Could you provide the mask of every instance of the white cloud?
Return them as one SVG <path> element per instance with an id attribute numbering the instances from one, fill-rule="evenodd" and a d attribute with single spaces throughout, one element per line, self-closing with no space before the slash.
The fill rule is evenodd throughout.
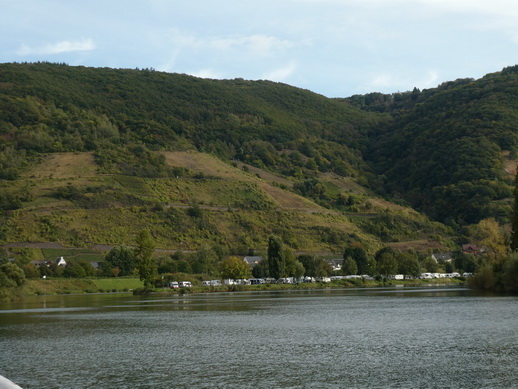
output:
<path id="1" fill-rule="evenodd" d="M 438 72 L 434 70 L 430 70 L 426 74 L 421 76 L 409 75 L 404 76 L 396 73 L 381 73 L 374 76 L 366 86 L 367 90 L 377 91 L 390 90 L 403 92 L 406 91 L 411 90 L 415 87 L 423 89 L 436 87 L 440 82 Z"/>
<path id="2" fill-rule="evenodd" d="M 287 65 L 283 67 L 275 69 L 267 73 L 262 77 L 265 79 L 274 81 L 278 81 L 278 82 L 286 80 L 287 78 L 293 74 L 297 67 L 296 63 L 292 61 Z"/>
<path id="3" fill-rule="evenodd" d="M 273 36 L 256 34 L 256 35 L 232 37 L 220 38 L 212 38 L 209 43 L 210 47 L 220 50 L 244 50 L 248 52 L 263 56 L 268 56 L 280 51 L 283 51 L 295 47 L 295 43 L 287 40 L 283 40 Z"/>
<path id="4" fill-rule="evenodd" d="M 215 36 L 199 37 L 194 34 L 174 29 L 169 32 L 169 36 L 174 48 L 197 49 L 207 49 L 219 51 L 233 51 L 260 56 L 269 56 L 302 45 L 308 45 L 307 41 L 300 43 L 281 39 L 271 35 L 258 34 L 248 35 L 224 36 Z"/>
<path id="5" fill-rule="evenodd" d="M 16 54 L 24 56 L 28 55 L 57 54 L 73 52 L 90 51 L 94 50 L 96 46 L 92 39 L 84 39 L 80 41 L 63 41 L 39 47 L 31 47 L 26 45 L 22 45 L 18 50 Z"/>
<path id="6" fill-rule="evenodd" d="M 193 76 L 202 78 L 215 79 L 223 79 L 224 75 L 223 74 L 213 70 L 214 69 L 201 69 L 201 70 L 194 72 L 189 73 Z"/>

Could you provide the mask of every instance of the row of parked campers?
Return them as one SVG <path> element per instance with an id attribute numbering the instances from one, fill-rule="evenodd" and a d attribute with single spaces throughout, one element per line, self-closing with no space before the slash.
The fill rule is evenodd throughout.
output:
<path id="1" fill-rule="evenodd" d="M 207 281 L 202 281 L 202 286 L 221 286 L 221 281 L 219 280 L 211 280 Z"/>
<path id="2" fill-rule="evenodd" d="M 169 283 L 169 287 L 172 289 L 177 289 L 183 287 L 192 287 L 192 283 L 189 281 L 183 281 L 179 282 L 175 281 L 173 281 Z"/>

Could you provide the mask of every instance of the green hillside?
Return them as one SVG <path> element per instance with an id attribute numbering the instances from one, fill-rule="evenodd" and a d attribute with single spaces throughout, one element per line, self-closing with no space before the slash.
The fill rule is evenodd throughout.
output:
<path id="1" fill-rule="evenodd" d="M 85 247 L 93 244 L 132 245 L 139 230 L 149 229 L 161 250 L 195 250 L 216 246 L 229 253 L 245 253 L 252 248 L 264 249 L 269 234 L 276 234 L 298 252 L 341 253 L 346 244 L 360 243 L 371 252 L 385 245 L 423 250 L 453 248 L 456 228 L 492 216 L 504 223 L 508 221 L 517 150 L 518 75 L 514 67 L 478 80 L 459 80 L 428 90 L 389 95 L 373 94 L 342 99 L 329 99 L 309 91 L 270 81 L 211 80 L 150 70 L 100 69 L 43 63 L 33 64 L 0 64 L 0 207 L 1 211 L 0 244 L 19 242 L 57 242 L 66 246 Z M 430 219 L 447 223 L 452 229 Z"/>
<path id="2" fill-rule="evenodd" d="M 279 236 L 291 247 L 299 251 L 328 254 L 341 252 L 345 244 L 359 242 L 371 251 L 378 249 L 384 242 L 399 241 L 407 242 L 409 248 L 427 242 L 427 247 L 439 247 L 449 244 L 446 229 L 411 210 L 395 206 L 372 197 L 373 204 L 366 209 L 369 195 L 355 195 L 356 206 L 348 207 L 349 212 L 328 209 L 290 190 L 287 185 L 277 183 L 286 179 L 259 169 L 253 174 L 207 154 L 192 151 L 188 152 L 164 152 L 165 165 L 183 170 L 181 176 L 152 178 L 121 174 L 105 174 L 96 170 L 94 153 L 50 153 L 15 181 L 3 181 L 4 188 L 26 194 L 19 208 L 6 214 L 2 230 L 3 242 L 57 242 L 70 247 L 85 247 L 95 243 L 109 245 L 132 245 L 138 232 L 145 228 L 150 230 L 159 248 L 173 252 L 177 250 L 194 250 L 217 247 L 228 253 L 246 253 L 251 248 L 264 249 L 268 236 L 273 233 Z M 352 192 L 338 189 L 340 179 L 335 177 L 335 190 L 343 194 Z M 382 219 L 383 234 L 376 229 Z M 321 182 L 332 183 L 324 177 Z"/>
<path id="3" fill-rule="evenodd" d="M 511 209 L 510 200 L 518 155 L 518 67 L 514 66 L 486 76 L 479 80 L 465 79 L 445 83 L 434 89 L 397 94 L 391 96 L 376 94 L 365 96 L 353 96 L 349 102 L 365 110 L 390 113 L 393 119 L 390 125 L 379 132 L 371 144 L 367 157 L 381 176 L 383 190 L 390 194 L 404 199 L 433 218 L 456 226 L 474 223 L 488 217 L 495 217 L 502 222 L 507 222 Z"/>

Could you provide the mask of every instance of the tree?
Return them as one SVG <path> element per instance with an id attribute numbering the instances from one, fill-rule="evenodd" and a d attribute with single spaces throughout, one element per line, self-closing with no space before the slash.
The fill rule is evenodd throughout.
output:
<path id="1" fill-rule="evenodd" d="M 398 264 L 395 253 L 387 250 L 383 252 L 379 255 L 378 266 L 378 270 L 380 274 L 386 277 L 390 275 L 396 274 L 398 270 Z"/>
<path id="2" fill-rule="evenodd" d="M 420 273 L 420 266 L 419 261 L 416 254 L 411 253 L 398 253 L 397 257 L 398 263 L 398 269 L 399 273 L 405 275 L 405 276 L 418 277 Z"/>
<path id="3" fill-rule="evenodd" d="M 178 271 L 184 273 L 192 273 L 192 268 L 190 264 L 187 260 L 183 259 L 178 261 Z"/>
<path id="4" fill-rule="evenodd" d="M 305 254 L 297 257 L 298 261 L 301 262 L 304 267 L 306 276 L 315 277 L 324 277 L 330 275 L 332 271 L 332 269 L 328 262 L 324 258 L 313 256 L 315 255 L 309 255 Z"/>
<path id="5" fill-rule="evenodd" d="M 134 249 L 129 247 L 123 246 L 116 246 L 107 253 L 105 257 L 105 261 L 111 264 L 112 267 L 116 267 L 120 269 L 119 276 L 129 276 L 133 274 L 135 267 L 136 258 Z"/>
<path id="6" fill-rule="evenodd" d="M 357 244 L 345 248 L 343 256 L 344 260 L 349 257 L 353 259 L 356 263 L 357 267 L 357 274 L 368 274 L 368 261 L 369 257 L 365 249 Z"/>
<path id="7" fill-rule="evenodd" d="M 268 255 L 268 259 L 269 273 L 272 278 L 278 279 L 284 277 L 286 269 L 286 264 L 285 259 L 283 255 L 283 244 L 280 238 L 273 235 L 269 237 L 267 253 Z"/>
<path id="8" fill-rule="evenodd" d="M 87 275 L 84 268 L 77 262 L 75 262 L 69 261 L 63 272 L 63 276 L 69 278 L 83 278 Z"/>
<path id="9" fill-rule="evenodd" d="M 374 257 L 369 257 L 367 271 L 365 274 L 372 276 L 376 275 L 377 273 L 377 262 Z"/>
<path id="10" fill-rule="evenodd" d="M 21 268 L 13 263 L 8 262 L 0 265 L 0 287 L 9 287 L 20 286 L 24 284 L 26 280 L 24 272 Z"/>
<path id="11" fill-rule="evenodd" d="M 437 272 L 437 271 L 439 267 L 438 263 L 430 256 L 428 256 L 422 261 L 422 265 L 425 270 L 432 273 Z"/>
<path id="12" fill-rule="evenodd" d="M 159 274 L 168 273 L 176 273 L 178 270 L 178 261 L 176 261 L 170 258 L 164 257 L 163 257 L 159 259 L 158 264 L 158 272 Z"/>
<path id="13" fill-rule="evenodd" d="M 515 179 L 514 197 L 513 214 L 511 220 L 512 227 L 511 238 L 511 249 L 514 251 L 518 250 L 518 172 Z"/>
<path id="14" fill-rule="evenodd" d="M 39 278 L 40 274 L 39 269 L 34 265 L 30 263 L 27 263 L 23 265 L 22 268 L 26 277 L 27 278 L 32 279 Z"/>
<path id="15" fill-rule="evenodd" d="M 260 262 L 253 267 L 252 270 L 252 275 L 256 278 L 266 278 L 270 277 L 268 263 L 268 259 L 266 258 Z"/>
<path id="16" fill-rule="evenodd" d="M 157 266 L 153 259 L 153 254 L 155 247 L 155 245 L 151 235 L 148 230 L 142 230 L 138 235 L 136 239 L 137 247 L 135 251 L 136 267 L 139 273 L 140 280 L 144 281 L 144 285 L 145 289 L 150 289 L 154 284 L 154 282 L 157 277 Z"/>
<path id="17" fill-rule="evenodd" d="M 237 279 L 247 279 L 250 275 L 250 268 L 248 264 L 243 260 L 235 256 L 231 256 L 223 260 L 220 264 L 220 270 L 222 278 Z"/>
<path id="18" fill-rule="evenodd" d="M 305 270 L 303 264 L 297 260 L 291 249 L 287 248 L 284 248 L 282 254 L 284 258 L 286 264 L 285 269 L 285 276 L 290 277 L 301 278 L 304 274 Z"/>
<path id="19" fill-rule="evenodd" d="M 357 275 L 358 273 L 358 267 L 356 262 L 353 258 L 349 256 L 350 257 L 345 258 L 344 262 L 342 266 L 342 273 L 345 275 Z"/>
<path id="20" fill-rule="evenodd" d="M 497 262 L 502 260 L 507 255 L 507 246 L 504 235 L 497 221 L 493 217 L 480 221 L 476 227 L 475 236 L 481 247 L 485 249 L 485 253 L 492 262 Z"/>
<path id="21" fill-rule="evenodd" d="M 518 254 L 514 253 L 506 260 L 503 268 L 502 281 L 503 288 L 506 292 L 517 293 L 518 291 Z"/>
<path id="22" fill-rule="evenodd" d="M 474 273 L 477 266 L 477 261 L 475 256 L 470 254 L 465 254 L 460 252 L 454 254 L 454 265 L 457 270 L 462 273 L 466 272 L 470 273 Z"/>

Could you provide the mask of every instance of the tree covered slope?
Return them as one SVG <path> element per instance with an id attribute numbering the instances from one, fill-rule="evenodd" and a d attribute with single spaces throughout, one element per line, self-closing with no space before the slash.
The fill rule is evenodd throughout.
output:
<path id="1" fill-rule="evenodd" d="M 386 128 L 381 130 L 370 145 L 370 152 L 366 154 L 383 180 L 383 189 L 392 194 L 403 198 L 435 219 L 455 225 L 475 223 L 486 217 L 495 217 L 505 222 L 510 212 L 510 201 L 515 171 L 508 166 L 515 166 L 518 150 L 518 67 L 511 67 L 497 73 L 490 74 L 478 80 L 466 79 L 445 83 L 434 89 L 387 96 L 376 94 L 369 96 L 354 96 L 348 101 L 364 109 L 391 113 L 394 121 Z"/>
<path id="2" fill-rule="evenodd" d="M 468 79 L 445 83 L 436 88 L 392 95 L 372 94 L 335 100 L 291 86 L 267 81 L 215 80 L 144 70 L 74 67 L 56 64 L 41 63 L 35 64 L 0 64 L 0 207 L 3 212 L 0 241 L 56 241 L 77 246 L 88 242 L 122 244 L 132 239 L 141 228 L 150 228 L 162 247 L 190 249 L 219 244 L 235 251 L 260 245 L 271 232 L 279 235 L 295 249 L 341 250 L 344 243 L 358 241 L 369 247 L 413 241 L 424 247 L 447 245 L 453 231 L 404 206 L 405 202 L 454 228 L 490 217 L 508 221 L 518 142 L 518 69 L 512 67 L 477 80 Z M 399 206 L 386 200 L 398 200 Z"/>

